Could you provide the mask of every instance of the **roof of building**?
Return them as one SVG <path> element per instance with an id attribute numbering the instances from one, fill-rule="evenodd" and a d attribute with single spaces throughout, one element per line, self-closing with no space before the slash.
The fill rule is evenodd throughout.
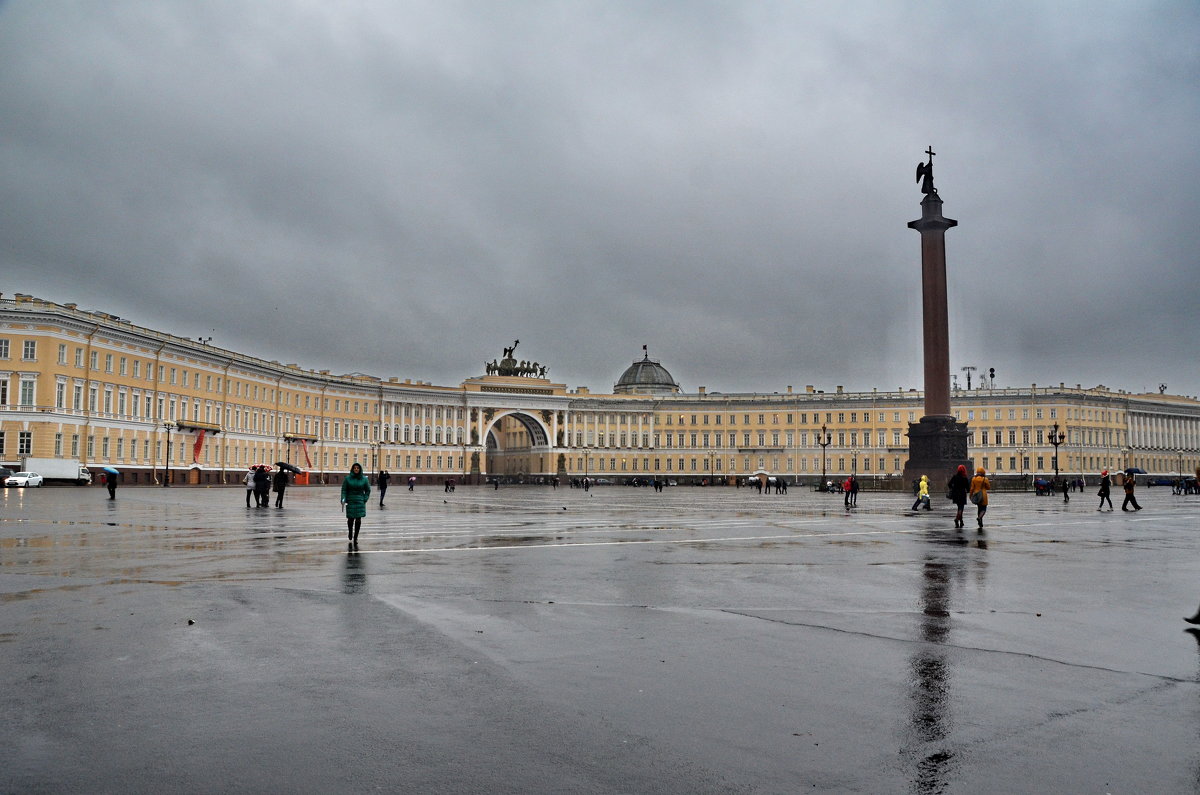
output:
<path id="1" fill-rule="evenodd" d="M 671 394 L 682 391 L 667 369 L 656 360 L 650 358 L 644 345 L 644 355 L 642 359 L 634 361 L 624 372 L 614 386 L 614 394 Z"/>

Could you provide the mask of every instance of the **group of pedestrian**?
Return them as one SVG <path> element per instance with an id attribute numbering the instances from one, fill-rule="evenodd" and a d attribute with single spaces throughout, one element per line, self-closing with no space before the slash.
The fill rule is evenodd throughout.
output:
<path id="1" fill-rule="evenodd" d="M 1133 510 L 1137 511 L 1142 509 L 1135 496 L 1136 483 L 1134 475 L 1126 473 L 1123 480 L 1123 488 L 1125 496 L 1122 506 L 1123 511 Z M 1110 513 L 1114 510 L 1110 495 L 1112 483 L 1108 470 L 1103 470 L 1101 473 L 1099 486 L 1097 494 L 1100 500 L 1097 510 L 1103 512 L 1106 502 Z"/>
<path id="2" fill-rule="evenodd" d="M 844 501 L 845 508 L 857 507 L 857 499 L 860 487 L 859 482 L 855 475 L 851 474 L 843 483 Z"/>
<path id="3" fill-rule="evenodd" d="M 270 472 L 270 468 L 264 465 L 256 465 L 250 467 L 244 479 L 244 483 L 246 487 L 246 507 L 251 508 L 250 501 L 253 496 L 255 507 L 261 508 L 270 506 L 270 494 L 273 490 L 276 494 L 275 508 L 282 508 L 285 491 L 289 483 L 288 474 L 284 469 L 280 468 L 275 471 L 274 476 Z"/>
<path id="4" fill-rule="evenodd" d="M 983 518 L 987 511 L 991 484 L 983 467 L 978 467 L 974 476 L 969 479 L 966 465 L 959 465 L 955 473 L 950 479 L 947 486 L 951 502 L 956 505 L 955 528 L 960 529 L 965 527 L 964 513 L 965 505 L 969 501 L 977 507 L 977 526 L 981 533 L 983 529 Z"/>
<path id="5" fill-rule="evenodd" d="M 983 467 L 978 468 L 973 478 L 968 479 L 966 465 L 959 465 L 956 472 L 947 484 L 949 498 L 957 507 L 954 523 L 959 530 L 964 527 L 963 511 L 968 500 L 977 506 L 977 522 L 979 529 L 983 530 L 983 518 L 987 510 L 991 485 Z M 1125 495 L 1122 511 L 1138 511 L 1142 509 L 1135 496 L 1136 482 L 1133 474 L 1126 474 L 1122 483 Z M 1097 510 L 1104 511 L 1106 503 L 1110 512 L 1114 510 L 1110 495 L 1112 483 L 1108 470 L 1103 470 L 1100 474 L 1098 493 L 1100 503 Z M 917 498 L 912 507 L 913 511 L 923 508 L 930 510 L 928 476 L 922 475 L 916 487 Z M 1070 500 L 1064 488 L 1064 501 Z"/>

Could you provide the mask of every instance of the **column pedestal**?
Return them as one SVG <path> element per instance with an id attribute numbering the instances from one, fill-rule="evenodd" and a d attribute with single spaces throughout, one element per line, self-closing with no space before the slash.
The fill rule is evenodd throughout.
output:
<path id="1" fill-rule="evenodd" d="M 953 416 L 934 415 L 922 417 L 918 423 L 909 423 L 909 458 L 905 466 L 903 477 L 906 487 L 922 475 L 928 475 L 932 492 L 943 488 L 959 465 L 965 465 L 969 473 L 973 475 L 973 462 L 968 456 L 968 430 L 966 424 L 957 422 Z"/>

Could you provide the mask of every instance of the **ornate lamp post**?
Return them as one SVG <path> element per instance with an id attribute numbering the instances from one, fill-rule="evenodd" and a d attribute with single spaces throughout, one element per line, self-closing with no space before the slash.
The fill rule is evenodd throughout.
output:
<path id="1" fill-rule="evenodd" d="M 710 486 L 715 485 L 715 459 L 716 451 L 711 449 L 708 452 L 710 467 L 710 475 L 709 484 Z"/>
<path id="2" fill-rule="evenodd" d="M 1182 448 L 1176 451 L 1178 457 L 1179 465 L 1178 469 L 1179 473 L 1179 493 L 1183 494 L 1183 459 L 1185 452 Z"/>
<path id="3" fill-rule="evenodd" d="M 822 455 L 821 459 L 822 467 L 822 472 L 820 486 L 821 491 L 826 491 L 826 449 L 831 442 L 831 435 L 827 431 L 826 425 L 824 423 L 821 427 L 820 435 L 817 442 L 822 448 Z"/>
<path id="4" fill-rule="evenodd" d="M 1059 469 L 1058 448 L 1066 439 L 1066 434 L 1059 431 L 1059 425 L 1056 421 L 1052 427 L 1049 437 L 1049 441 L 1055 448 L 1054 460 L 1055 482 L 1059 477 Z"/>
<path id="5" fill-rule="evenodd" d="M 1027 490 L 1025 470 L 1026 465 L 1025 461 L 1026 448 L 1020 447 L 1016 450 L 1018 457 L 1018 461 L 1020 469 L 1022 490 Z"/>
<path id="6" fill-rule="evenodd" d="M 851 450 L 852 460 L 852 474 L 856 479 L 857 471 L 857 458 L 860 454 L 860 450 L 856 448 Z"/>
<path id="7" fill-rule="evenodd" d="M 164 470 L 163 487 L 169 487 L 170 483 L 171 447 L 171 434 L 170 430 L 173 424 L 169 422 L 165 422 L 161 424 L 166 433 L 166 455 L 164 463 Z"/>

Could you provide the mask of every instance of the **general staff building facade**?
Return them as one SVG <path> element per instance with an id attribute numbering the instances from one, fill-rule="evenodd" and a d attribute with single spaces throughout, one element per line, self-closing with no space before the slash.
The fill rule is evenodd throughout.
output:
<path id="1" fill-rule="evenodd" d="M 201 484 L 240 483 L 248 466 L 286 461 L 306 471 L 310 482 L 337 482 L 353 462 L 422 480 L 476 482 L 489 476 L 528 482 L 555 477 L 650 478 L 722 483 L 763 472 L 804 484 L 854 473 L 869 485 L 897 488 L 907 454 L 907 427 L 922 415 L 923 395 L 917 391 L 826 392 L 812 387 L 767 394 L 684 393 L 663 366 L 645 355 L 627 368 L 607 395 L 555 383 L 536 368 L 497 366 L 456 386 L 306 369 L 143 328 L 116 316 L 18 294 L 0 298 L 0 464 L 16 470 L 29 457 L 74 459 L 92 468 L 115 466 L 129 483 L 171 482 Z M 1200 466 L 1200 402 L 1191 397 L 1061 385 L 953 390 L 953 411 L 969 426 L 971 458 L 1002 479 L 1060 472 L 1093 480 L 1101 469 L 1139 468 L 1168 477 Z M 1057 449 L 1050 438 L 1055 423 L 1066 438 Z"/>

